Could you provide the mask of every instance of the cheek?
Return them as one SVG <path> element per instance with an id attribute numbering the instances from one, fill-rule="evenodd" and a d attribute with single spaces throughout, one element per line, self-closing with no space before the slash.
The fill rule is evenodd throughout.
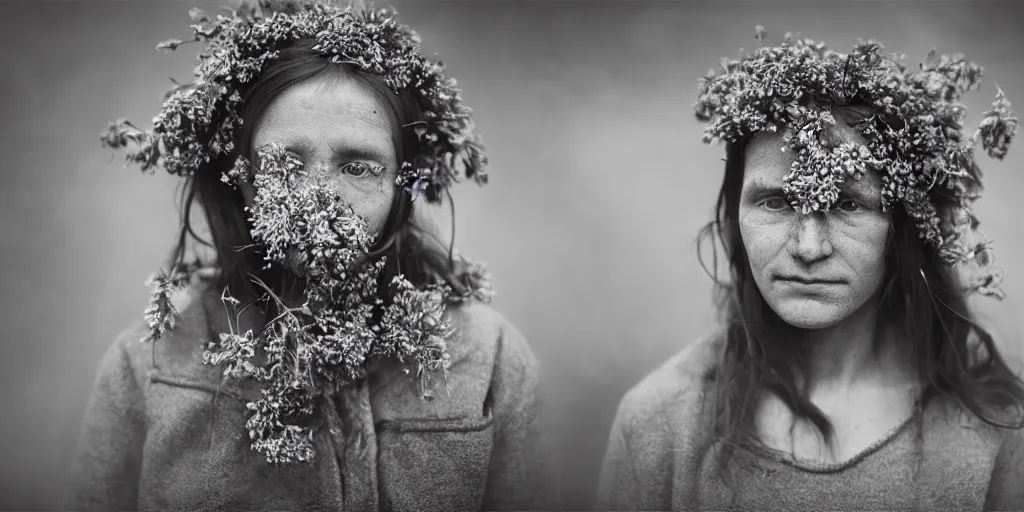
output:
<path id="1" fill-rule="evenodd" d="M 836 230 L 842 235 L 842 239 L 836 244 L 848 263 L 861 278 L 866 287 L 873 288 L 879 285 L 885 272 L 885 255 L 888 232 L 888 220 L 883 218 L 877 218 L 858 226 L 841 226 Z"/>
<path id="2" fill-rule="evenodd" d="M 739 224 L 741 236 L 751 268 L 756 276 L 785 246 L 791 228 L 787 223 L 754 210 L 741 208 L 739 212 Z"/>
<path id="3" fill-rule="evenodd" d="M 396 195 L 396 186 L 387 186 L 384 182 L 388 180 L 385 178 L 367 186 L 354 186 L 341 180 L 336 186 L 343 203 L 350 205 L 357 214 L 367 219 L 371 232 L 378 232 L 383 228 L 388 216 L 393 201 Z"/>
<path id="4" fill-rule="evenodd" d="M 858 218 L 853 221 L 845 222 L 839 221 L 830 226 L 838 234 L 837 241 L 833 243 L 842 253 L 845 260 L 863 276 L 885 273 L 886 244 L 889 237 L 889 217 L 879 214 Z"/>

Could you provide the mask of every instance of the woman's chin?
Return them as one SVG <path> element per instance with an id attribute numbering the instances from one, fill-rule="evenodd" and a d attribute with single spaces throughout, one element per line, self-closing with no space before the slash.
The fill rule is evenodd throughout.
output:
<path id="1" fill-rule="evenodd" d="M 825 329 L 836 325 L 849 315 L 843 307 L 824 301 L 803 299 L 801 300 L 783 299 L 773 303 L 770 300 L 769 305 L 782 320 L 793 327 L 810 330 Z"/>

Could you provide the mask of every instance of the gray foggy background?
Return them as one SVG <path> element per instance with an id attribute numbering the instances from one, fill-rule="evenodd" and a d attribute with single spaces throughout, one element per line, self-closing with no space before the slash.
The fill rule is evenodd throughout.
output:
<path id="1" fill-rule="evenodd" d="M 986 84 L 968 99 L 972 130 L 994 95 L 994 79 L 1024 114 L 1024 77 L 1021 2 L 755 2 L 395 1 L 403 19 L 422 34 L 426 51 L 439 53 L 461 85 L 490 151 L 492 184 L 486 188 L 456 187 L 457 243 L 467 255 L 489 262 L 499 294 L 494 304 L 528 336 L 543 367 L 561 478 L 569 507 L 589 504 L 612 416 L 621 394 L 661 362 L 713 327 L 709 280 L 696 263 L 694 236 L 708 217 L 721 174 L 721 148 L 700 144 L 702 127 L 691 116 L 697 79 L 724 56 L 755 46 L 754 26 L 762 23 L 775 43 L 786 30 L 826 41 L 843 52 L 860 37 L 878 39 L 916 65 L 933 46 L 944 52 L 962 51 L 986 67 Z M 193 46 L 165 56 L 153 49 L 158 40 L 189 36 L 188 2 L 0 2 L 0 96 L 3 106 L 0 130 L 3 323 L 0 458 L 0 509 L 54 508 L 99 357 L 119 331 L 140 318 L 149 292 L 142 283 L 167 254 L 177 222 L 173 178 L 123 168 L 122 156 L 100 148 L 98 135 L 110 120 L 123 116 L 147 126 L 172 78 L 188 79 L 194 62 Z M 1006 274 L 1006 301 L 976 300 L 979 311 L 1007 350 L 1019 356 L 1024 325 L 1024 229 L 1021 223 L 1024 147 L 1014 147 L 1004 162 L 983 161 L 988 193 L 977 206 Z M 210 12 L 232 0 L 197 4 Z"/>

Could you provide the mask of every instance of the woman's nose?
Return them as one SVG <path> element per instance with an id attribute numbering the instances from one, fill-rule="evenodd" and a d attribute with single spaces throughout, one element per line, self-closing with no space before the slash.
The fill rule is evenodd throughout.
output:
<path id="1" fill-rule="evenodd" d="M 831 256 L 833 249 L 829 239 L 829 228 L 826 214 L 818 212 L 803 215 L 799 215 L 788 245 L 791 255 L 805 263 L 811 263 Z"/>

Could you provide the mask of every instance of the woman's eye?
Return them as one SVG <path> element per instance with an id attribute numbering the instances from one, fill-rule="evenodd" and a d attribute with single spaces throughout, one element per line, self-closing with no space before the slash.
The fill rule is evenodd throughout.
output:
<path id="1" fill-rule="evenodd" d="M 380 175 L 383 168 L 382 166 L 372 164 L 364 162 L 351 162 L 344 164 L 341 168 L 342 172 L 355 177 L 361 177 L 370 174 Z"/>
<path id="2" fill-rule="evenodd" d="M 837 206 L 840 210 L 848 212 L 852 212 L 860 210 L 862 206 L 860 203 L 851 199 L 842 199 Z"/>
<path id="3" fill-rule="evenodd" d="M 778 197 L 774 197 L 764 200 L 759 204 L 764 208 L 773 211 L 778 211 L 789 207 L 789 203 L 785 199 Z"/>

